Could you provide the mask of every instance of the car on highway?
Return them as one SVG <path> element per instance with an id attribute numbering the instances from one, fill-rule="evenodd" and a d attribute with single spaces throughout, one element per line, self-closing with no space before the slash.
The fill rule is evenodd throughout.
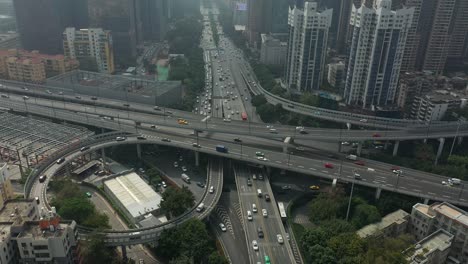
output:
<path id="1" fill-rule="evenodd" d="M 325 163 L 324 166 L 326 168 L 333 169 L 334 168 L 333 164 L 329 163 Z"/>
<path id="2" fill-rule="evenodd" d="M 166 142 L 171 142 L 171 140 L 167 138 L 162 138 L 161 141 Z"/>
<path id="3" fill-rule="evenodd" d="M 403 171 L 399 169 L 397 170 L 395 170 L 395 169 L 391 171 L 395 174 L 399 174 L 399 175 L 403 174 Z"/>
<path id="4" fill-rule="evenodd" d="M 201 145 L 197 143 L 192 143 L 193 148 L 194 147 L 201 148 Z"/>
<path id="5" fill-rule="evenodd" d="M 161 185 L 163 188 L 167 188 L 167 185 L 164 180 L 163 182 L 162 180 Z"/>
<path id="6" fill-rule="evenodd" d="M 271 199 L 269 195 L 270 194 L 265 194 L 265 199 L 267 202 L 271 201 Z"/>
<path id="7" fill-rule="evenodd" d="M 250 221 L 254 220 L 253 219 L 252 213 L 249 209 L 247 212 L 247 219 Z"/>
<path id="8" fill-rule="evenodd" d="M 47 179 L 47 176 L 45 175 L 41 175 L 39 178 L 39 182 L 42 183 Z"/>
<path id="9" fill-rule="evenodd" d="M 137 139 L 140 140 L 146 140 L 146 137 L 139 135 L 141 136 L 137 136 Z"/>
<path id="10" fill-rule="evenodd" d="M 202 188 L 205 188 L 205 184 L 201 182 L 197 182 L 196 185 Z"/>
<path id="11" fill-rule="evenodd" d="M 341 145 L 345 145 L 346 146 L 350 145 L 350 142 L 348 142 L 344 141 L 346 142 L 341 142 Z"/>
<path id="12" fill-rule="evenodd" d="M 82 152 L 87 150 L 91 147 L 87 146 L 86 146 L 81 148 L 80 149 L 81 153 Z"/>
<path id="13" fill-rule="evenodd" d="M 258 160 L 263 161 L 268 161 L 268 159 L 264 157 L 257 157 Z"/>
<path id="14" fill-rule="evenodd" d="M 222 223 L 220 223 L 219 226 L 222 232 L 226 232 L 227 230 L 224 224 Z"/>
<path id="15" fill-rule="evenodd" d="M 264 153 L 262 152 L 257 151 L 255 154 L 257 157 L 264 157 Z"/>
<path id="16" fill-rule="evenodd" d="M 252 212 L 257 213 L 258 212 L 256 204 L 254 204 L 256 203 L 252 204 Z"/>
<path id="17" fill-rule="evenodd" d="M 320 188 L 320 187 L 316 185 L 313 185 L 309 186 L 309 189 L 312 190 L 319 190 Z"/>
<path id="18" fill-rule="evenodd" d="M 183 172 L 187 172 L 187 170 L 186 166 L 182 166 L 181 168 Z"/>
<path id="19" fill-rule="evenodd" d="M 235 142 L 241 143 L 243 141 L 239 138 L 235 138 L 234 141 Z"/>
<path id="20" fill-rule="evenodd" d="M 161 111 L 160 107 L 156 106 L 154 106 L 153 109 L 157 111 Z"/>
<path id="21" fill-rule="evenodd" d="M 90 98 L 93 100 L 98 100 L 98 98 L 94 96 Z"/>
<path id="22" fill-rule="evenodd" d="M 283 244 L 284 242 L 283 238 L 281 234 L 277 234 L 277 240 L 279 244 Z"/>
<path id="23" fill-rule="evenodd" d="M 177 161 L 176 160 L 173 164 L 174 168 L 178 168 L 178 166 L 179 166 Z"/>
<path id="24" fill-rule="evenodd" d="M 247 184 L 248 186 L 252 186 L 252 183 L 250 179 L 247 179 Z"/>
<path id="25" fill-rule="evenodd" d="M 29 100 L 29 97 L 27 96 L 23 96 L 24 101 L 25 100 Z"/>
<path id="26" fill-rule="evenodd" d="M 358 180 L 361 180 L 362 178 L 360 174 L 356 172 L 354 172 L 354 178 Z"/>
<path id="27" fill-rule="evenodd" d="M 282 185 L 282 190 L 291 190 L 291 186 L 289 185 L 284 185 L 283 187 Z"/>
<path id="28" fill-rule="evenodd" d="M 263 217 L 267 217 L 268 215 L 267 210 L 266 209 L 262 209 L 262 213 Z"/>
<path id="29" fill-rule="evenodd" d="M 1 97 L 4 98 L 9 98 L 9 96 L 5 94 L 1 94 Z"/>
<path id="30" fill-rule="evenodd" d="M 75 96 L 75 98 L 81 100 L 81 96 Z"/>
<path id="31" fill-rule="evenodd" d="M 39 197 L 35 197 L 35 200 L 38 205 L 40 202 L 40 201 Z"/>
<path id="32" fill-rule="evenodd" d="M 374 137 L 381 137 L 381 134 L 377 133 L 375 133 L 371 136 Z"/>
<path id="33" fill-rule="evenodd" d="M 64 162 L 65 160 L 65 158 L 61 157 L 63 158 L 59 158 L 56 162 L 58 164 L 60 164 Z"/>
<path id="34" fill-rule="evenodd" d="M 116 137 L 115 140 L 118 141 L 125 141 L 126 139 L 126 137 Z"/>
<path id="35" fill-rule="evenodd" d="M 309 133 L 305 130 L 300 130 L 299 133 L 302 134 L 307 134 Z"/>
<path id="36" fill-rule="evenodd" d="M 354 164 L 362 166 L 366 165 L 365 164 L 365 162 L 361 160 L 357 160 L 359 161 L 355 161 Z"/>
<path id="37" fill-rule="evenodd" d="M 263 238 L 264 237 L 264 233 L 262 227 L 258 227 L 257 229 L 257 233 L 259 238 Z"/>
<path id="38" fill-rule="evenodd" d="M 264 256 L 265 264 L 271 264 L 270 259 L 268 255 L 266 255 Z"/>
<path id="39" fill-rule="evenodd" d="M 366 123 L 367 121 L 367 119 L 360 119 L 360 122 Z"/>
<path id="40" fill-rule="evenodd" d="M 124 103 L 123 106 L 127 107 L 131 107 L 130 106 L 128 103 Z"/>
<path id="41" fill-rule="evenodd" d="M 91 198 L 92 196 L 93 195 L 89 192 L 86 192 L 85 194 L 87 198 Z"/>
<path id="42" fill-rule="evenodd" d="M 209 193 L 213 194 L 214 192 L 214 186 L 211 186 L 209 190 Z"/>
<path id="43" fill-rule="evenodd" d="M 254 240 L 253 239 L 252 244 L 254 251 L 258 251 L 259 249 L 258 244 L 256 240 Z"/>
<path id="44" fill-rule="evenodd" d="M 277 134 L 278 133 L 276 129 L 274 128 L 270 128 L 269 131 L 269 133 Z"/>

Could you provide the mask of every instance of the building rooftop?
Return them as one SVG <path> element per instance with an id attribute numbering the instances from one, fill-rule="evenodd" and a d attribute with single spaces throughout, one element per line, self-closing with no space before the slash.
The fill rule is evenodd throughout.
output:
<path id="1" fill-rule="evenodd" d="M 454 220 L 462 224 L 466 227 L 468 227 L 468 213 L 463 210 L 459 208 L 448 203 L 444 202 L 445 203 L 435 204 L 431 205 L 431 209 L 439 213 L 444 215 L 449 218 Z"/>
<path id="2" fill-rule="evenodd" d="M 19 222 L 37 220 L 32 218 L 37 217 L 37 210 L 35 205 L 32 200 L 24 200 L 20 201 L 7 201 L 4 206 L 0 211 L 0 223 L 11 223 L 19 221 Z M 32 214 L 31 213 L 32 210 L 36 210 L 36 213 Z"/>
<path id="3" fill-rule="evenodd" d="M 426 204 L 424 204 L 418 203 L 414 205 L 413 208 L 418 211 L 428 216 L 428 217 L 432 217 L 434 216 L 430 214 L 429 211 L 430 206 Z"/>
<path id="4" fill-rule="evenodd" d="M 40 240 L 49 238 L 54 237 L 61 237 L 63 233 L 67 228 L 67 227 L 71 225 L 73 229 L 76 224 L 73 220 L 71 224 L 63 223 L 58 223 L 53 225 L 56 227 L 47 229 L 41 228 L 41 226 L 37 222 L 33 222 L 27 223 L 24 227 L 23 231 L 18 235 L 18 238 L 30 238 L 36 240 Z"/>
<path id="5" fill-rule="evenodd" d="M 145 182 L 141 178 L 138 174 L 133 172 L 104 182 L 105 186 L 109 189 L 120 202 L 129 212 L 135 218 L 155 210 L 158 209 L 161 201 L 161 196 L 157 193 Z"/>
<path id="6" fill-rule="evenodd" d="M 453 236 L 449 233 L 441 229 L 439 229 L 416 244 L 415 243 L 414 251 L 411 249 L 406 250 L 407 260 L 411 260 L 411 264 L 421 263 L 425 263 L 427 260 L 427 256 L 431 255 L 435 251 L 443 251 L 450 247 L 452 242 Z"/>
<path id="7" fill-rule="evenodd" d="M 388 227 L 393 224 L 400 224 L 408 220 L 405 219 L 408 218 L 409 214 L 403 210 L 400 209 L 383 217 L 381 221 L 377 223 L 372 224 L 365 226 L 356 232 L 361 238 L 365 238 L 371 236 Z"/>
<path id="8" fill-rule="evenodd" d="M 434 91 L 429 93 L 424 96 L 426 98 L 432 101 L 433 102 L 439 102 L 450 101 L 455 100 L 468 99 L 468 94 L 467 94 L 462 91 L 458 91 L 440 90 L 436 90 Z"/>

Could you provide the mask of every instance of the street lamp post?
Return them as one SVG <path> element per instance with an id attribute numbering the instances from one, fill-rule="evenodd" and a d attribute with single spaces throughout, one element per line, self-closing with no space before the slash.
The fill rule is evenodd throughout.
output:
<path id="1" fill-rule="evenodd" d="M 449 155 L 448 157 L 450 158 L 452 154 L 454 147 L 456 139 L 457 141 L 460 125 L 461 123 L 459 118 L 457 126 L 456 134 L 453 140 L 452 145 L 450 150 Z"/>
<path id="2" fill-rule="evenodd" d="M 290 165 L 290 159 L 292 153 L 293 155 L 293 152 L 288 152 L 288 168 Z"/>
<path id="3" fill-rule="evenodd" d="M 348 222 L 350 209 L 352 198 L 354 187 L 355 181 L 353 178 L 352 185 L 350 195 L 348 203 L 347 211 L 346 216 L 346 222 L 347 220 Z"/>

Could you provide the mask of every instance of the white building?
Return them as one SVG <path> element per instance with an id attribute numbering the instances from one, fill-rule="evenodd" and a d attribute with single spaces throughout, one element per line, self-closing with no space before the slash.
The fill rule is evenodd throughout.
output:
<path id="1" fill-rule="evenodd" d="M 318 13 L 318 7 L 316 2 L 305 2 L 303 10 L 297 7 L 290 8 L 288 17 L 289 35 L 287 52 L 286 75 L 285 80 L 289 89 L 293 92 L 311 92 L 319 89 L 322 82 L 327 45 L 328 34 L 332 18 L 332 8 Z"/>
<path id="2" fill-rule="evenodd" d="M 342 88 L 344 84 L 345 72 L 346 72 L 345 68 L 345 64 L 341 61 L 337 62 L 328 64 L 328 69 L 327 80 L 329 84 L 333 87 L 338 88 Z"/>
<path id="3" fill-rule="evenodd" d="M 112 38 L 110 31 L 97 28 L 81 29 L 77 30 L 74 28 L 66 28 L 63 34 L 63 43 L 65 56 L 75 59 L 79 59 L 94 58 L 97 65 L 97 71 L 104 73 L 114 73 L 114 60 Z"/>
<path id="4" fill-rule="evenodd" d="M 261 42 L 260 59 L 261 63 L 269 65 L 281 65 L 285 63 L 287 47 L 287 43 L 281 41 L 270 34 L 261 34 Z"/>
<path id="5" fill-rule="evenodd" d="M 466 106 L 468 99 L 468 95 L 463 94 L 446 90 L 436 90 L 423 96 L 416 96 L 412 105 L 410 114 L 410 118 L 423 121 L 434 121 L 441 120 L 445 115 L 449 111 L 457 110 Z"/>
<path id="6" fill-rule="evenodd" d="M 453 239 L 453 235 L 443 230 L 440 229 L 415 244 L 414 247 L 409 249 L 405 252 L 407 256 L 407 260 L 411 264 L 434 264 L 445 263 L 449 253 Z"/>
<path id="7" fill-rule="evenodd" d="M 369 8 L 364 5 L 358 8 L 353 5 L 350 20 L 352 41 L 351 42 L 347 73 L 344 95 L 345 103 L 353 105 L 360 105 L 364 108 L 375 106 L 383 106 L 394 103 L 397 91 L 399 75 L 407 34 L 411 24 L 413 13 L 413 8 L 407 8 L 391 11 L 391 0 L 376 0 L 374 8 Z"/>
<path id="8" fill-rule="evenodd" d="M 468 232 L 468 213 L 448 203 L 436 203 L 431 205 L 421 204 L 419 203 L 413 206 L 411 214 L 411 233 L 415 235 L 416 239 L 421 239 L 426 237 L 436 231 L 441 229 L 453 235 L 453 240 L 448 258 L 452 260 L 455 263 L 468 263 L 468 236 L 466 235 Z M 444 262 L 429 262 L 432 263 L 446 263 Z"/>
<path id="9" fill-rule="evenodd" d="M 135 223 L 145 219 L 145 215 L 159 210 L 162 197 L 157 193 L 145 182 L 141 178 L 138 174 L 133 172 L 128 174 L 111 179 L 104 182 L 104 189 L 123 211 L 129 219 Z"/>

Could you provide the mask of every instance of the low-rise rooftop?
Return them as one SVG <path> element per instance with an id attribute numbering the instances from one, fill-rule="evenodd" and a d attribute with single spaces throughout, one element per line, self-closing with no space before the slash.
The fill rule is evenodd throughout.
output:
<path id="1" fill-rule="evenodd" d="M 356 232 L 361 238 L 365 238 L 374 235 L 390 226 L 394 224 L 400 224 L 406 221 L 409 216 L 409 214 L 403 210 L 400 209 L 383 217 L 380 222 L 372 224 L 365 226 Z"/>
<path id="2" fill-rule="evenodd" d="M 32 200 L 24 200 L 20 201 L 7 201 L 2 209 L 0 209 L 0 223 L 11 223 L 19 221 L 29 221 L 36 220 L 37 214 L 37 209 Z"/>
<path id="3" fill-rule="evenodd" d="M 442 252 L 446 250 L 451 246 L 453 235 L 441 229 L 439 229 L 427 237 L 417 243 L 414 247 L 409 249 L 405 251 L 407 258 L 411 264 L 424 263 L 429 263 L 429 257 L 437 251 Z"/>

